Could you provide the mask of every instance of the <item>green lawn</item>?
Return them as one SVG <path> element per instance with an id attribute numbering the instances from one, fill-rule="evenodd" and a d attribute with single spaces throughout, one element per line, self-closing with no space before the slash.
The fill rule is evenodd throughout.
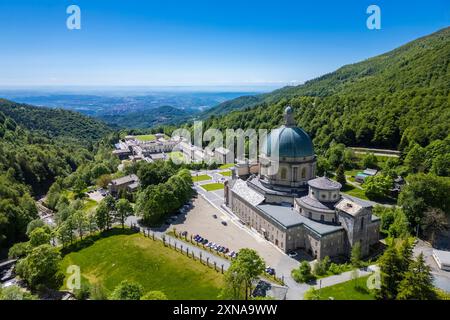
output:
<path id="1" fill-rule="evenodd" d="M 330 297 L 332 297 L 336 300 L 375 300 L 374 294 L 367 289 L 366 283 L 369 276 L 364 276 L 366 277 L 361 277 L 356 280 L 352 280 L 338 284 L 333 286 L 325 287 L 320 290 L 320 300 L 329 300 Z"/>
<path id="2" fill-rule="evenodd" d="M 171 152 L 168 154 L 171 159 L 178 161 L 184 161 L 185 159 L 185 157 L 183 153 L 179 151 L 173 151 L 175 152 Z"/>
<path id="3" fill-rule="evenodd" d="M 227 177 L 231 176 L 231 171 L 227 170 L 228 171 L 224 171 L 218 172 L 223 176 L 229 176 Z"/>
<path id="4" fill-rule="evenodd" d="M 84 204 L 83 210 L 86 212 L 88 212 L 92 211 L 96 208 L 98 204 L 95 200 L 88 198 L 86 198 Z"/>
<path id="5" fill-rule="evenodd" d="M 211 176 L 204 174 L 203 175 L 193 176 L 192 177 L 193 182 L 197 182 L 210 180 L 212 179 Z"/>
<path id="6" fill-rule="evenodd" d="M 155 135 L 150 134 L 148 135 L 140 135 L 136 136 L 136 139 L 142 141 L 152 141 L 156 140 L 156 139 Z"/>
<path id="7" fill-rule="evenodd" d="M 61 269 L 64 273 L 68 265 L 79 265 L 83 278 L 93 284 L 100 284 L 108 294 L 123 280 L 132 280 L 141 284 L 145 291 L 158 290 L 163 291 L 169 299 L 196 299 L 200 300 L 211 299 L 216 299 L 223 284 L 223 276 L 212 269 L 165 246 L 159 241 L 154 241 L 139 234 L 125 234 L 119 229 L 113 229 L 108 235 L 99 239 L 92 244 L 78 251 L 70 253 L 64 256 Z"/>
<path id="8" fill-rule="evenodd" d="M 200 186 L 205 189 L 207 191 L 212 191 L 219 190 L 224 188 L 224 185 L 221 183 L 212 183 L 208 184 L 202 185 Z"/>
<path id="9" fill-rule="evenodd" d="M 230 163 L 228 164 L 224 164 L 219 167 L 219 169 L 224 170 L 224 169 L 228 169 L 235 166 L 235 165 L 234 163 Z"/>
<path id="10" fill-rule="evenodd" d="M 369 200 L 365 194 L 365 191 L 362 189 L 357 188 L 349 184 L 346 184 L 346 185 L 342 187 L 341 192 L 342 192 L 351 196 L 354 196 L 360 198 L 360 199 Z"/>

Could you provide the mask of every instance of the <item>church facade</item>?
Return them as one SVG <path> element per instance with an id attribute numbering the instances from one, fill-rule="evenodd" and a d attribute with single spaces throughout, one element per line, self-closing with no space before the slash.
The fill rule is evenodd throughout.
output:
<path id="1" fill-rule="evenodd" d="M 360 243 L 362 255 L 368 255 L 370 246 L 378 242 L 379 236 L 380 219 L 372 214 L 371 203 L 339 193 L 342 185 L 326 177 L 316 177 L 316 157 L 311 139 L 305 131 L 295 125 L 292 107 L 287 107 L 284 114 L 285 124 L 269 134 L 257 163 L 238 163 L 233 170 L 231 179 L 225 183 L 225 205 L 248 227 L 254 230 L 285 252 L 302 248 L 312 256 L 321 259 L 326 256 L 349 256 L 352 248 L 356 243 Z M 270 170 L 276 166 L 277 170 Z"/>

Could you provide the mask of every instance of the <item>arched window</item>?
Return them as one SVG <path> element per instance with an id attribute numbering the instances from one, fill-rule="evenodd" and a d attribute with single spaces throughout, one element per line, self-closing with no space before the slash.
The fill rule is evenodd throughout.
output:
<path id="1" fill-rule="evenodd" d="M 309 219 L 312 219 L 312 213 L 310 212 L 308 213 Z"/>
<path id="2" fill-rule="evenodd" d="M 287 176 L 287 170 L 286 168 L 282 168 L 281 171 L 281 178 L 282 180 L 286 180 Z"/>
<path id="3" fill-rule="evenodd" d="M 324 215 L 321 215 L 321 216 L 320 220 L 323 221 L 324 221 Z"/>
<path id="4" fill-rule="evenodd" d="M 303 180 L 304 179 L 306 178 L 306 168 L 303 168 L 301 172 L 301 176 Z"/>
<path id="5" fill-rule="evenodd" d="M 299 168 L 295 167 L 293 169 L 293 181 L 297 181 L 298 179 L 298 169 Z"/>

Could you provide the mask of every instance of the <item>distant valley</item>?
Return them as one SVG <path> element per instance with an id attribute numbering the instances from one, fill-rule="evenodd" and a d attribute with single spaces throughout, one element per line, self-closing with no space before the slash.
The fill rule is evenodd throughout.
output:
<path id="1" fill-rule="evenodd" d="M 102 120 L 108 124 L 122 128 L 146 128 L 159 125 L 172 124 L 190 120 L 194 117 L 220 104 L 241 96 L 250 96 L 259 93 L 254 91 L 248 92 L 242 91 L 224 92 L 204 91 L 206 92 L 167 91 L 143 93 L 115 94 L 110 92 L 98 94 L 64 93 L 14 90 L 14 91 L 0 90 L 1 97 L 20 103 L 53 108 L 60 108 L 79 112 Z"/>

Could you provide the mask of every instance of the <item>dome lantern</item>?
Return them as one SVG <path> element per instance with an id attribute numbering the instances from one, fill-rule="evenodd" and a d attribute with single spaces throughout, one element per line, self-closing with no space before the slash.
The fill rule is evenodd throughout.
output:
<path id="1" fill-rule="evenodd" d="M 291 106 L 287 106 L 285 109 L 284 114 L 285 126 L 287 127 L 291 127 L 296 126 L 294 117 L 294 113 L 292 108 Z"/>

